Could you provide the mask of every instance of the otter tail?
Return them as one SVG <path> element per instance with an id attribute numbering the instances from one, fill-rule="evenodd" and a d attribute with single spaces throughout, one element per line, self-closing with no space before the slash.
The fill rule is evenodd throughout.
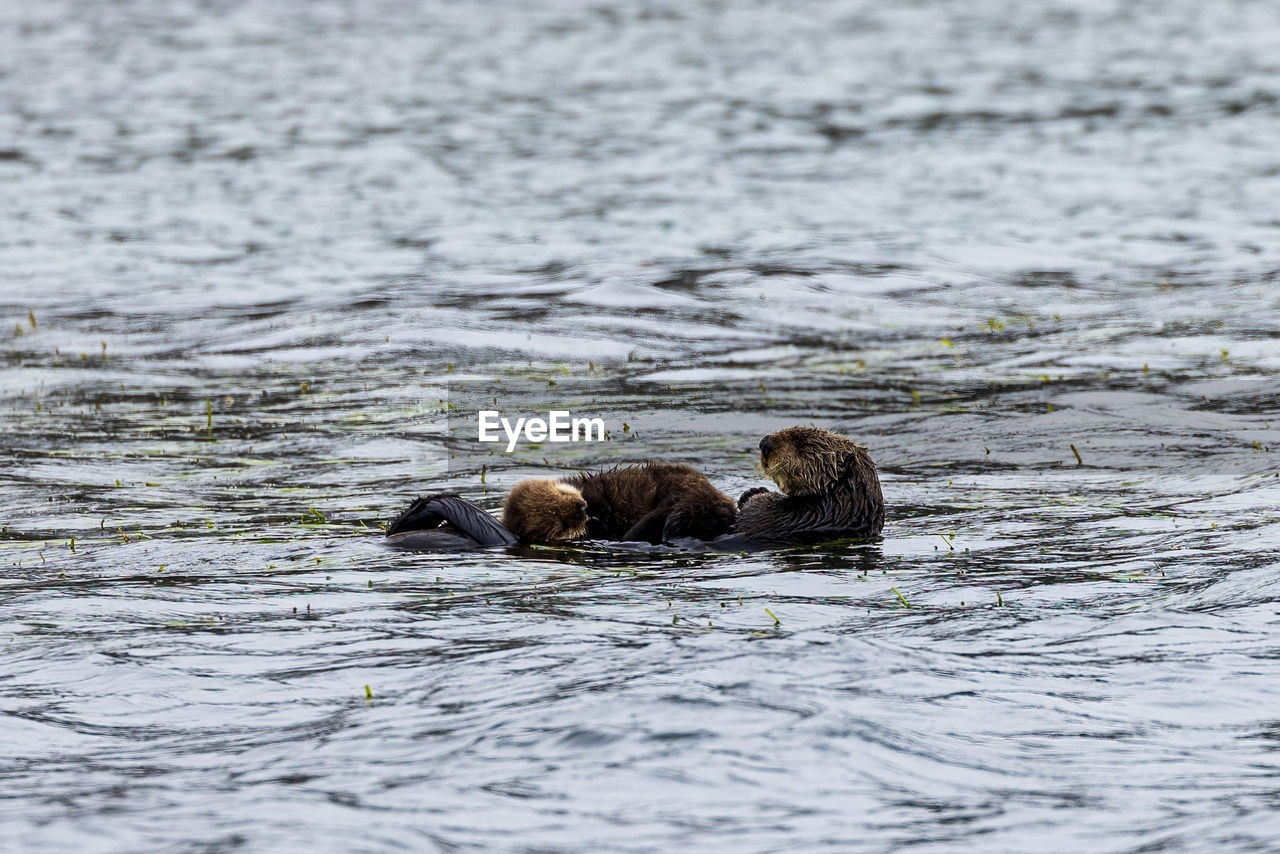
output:
<path id="1" fill-rule="evenodd" d="M 515 545 L 517 537 L 487 512 L 455 494 L 435 494 L 417 499 L 387 526 L 387 537 L 412 531 L 421 531 L 435 529 L 441 526 L 451 526 L 459 536 L 466 537 L 483 547 Z"/>

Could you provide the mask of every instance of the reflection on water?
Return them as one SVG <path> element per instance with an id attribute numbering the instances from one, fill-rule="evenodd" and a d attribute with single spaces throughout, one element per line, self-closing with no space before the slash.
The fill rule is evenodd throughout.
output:
<path id="1" fill-rule="evenodd" d="M 1268 4 L 968 3 L 527 4 L 490 8 L 409 4 L 99 4 L 68 1 L 0 10 L 0 320 L 2 655 L 0 822 L 17 849 L 668 850 L 675 847 L 986 850 L 1261 849 L 1274 840 L 1278 478 L 1277 233 L 1277 10 Z M 693 462 L 730 495 L 759 483 L 752 450 L 765 432 L 813 421 L 869 444 L 890 506 L 884 540 L 738 556 L 575 547 L 465 556 L 402 554 L 379 547 L 379 526 L 416 493 L 450 487 L 493 509 L 519 477 L 657 456 Z M 485 399 L 515 414 L 568 408 L 608 419 L 609 442 L 500 451 L 473 443 L 469 413 Z"/>

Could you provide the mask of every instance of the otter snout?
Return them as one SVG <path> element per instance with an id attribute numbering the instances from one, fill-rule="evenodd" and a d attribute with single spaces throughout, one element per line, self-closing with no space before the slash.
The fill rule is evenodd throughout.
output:
<path id="1" fill-rule="evenodd" d="M 770 436 L 766 436 L 760 440 L 759 447 L 762 456 L 762 460 L 766 459 L 773 449 L 774 444 Z"/>

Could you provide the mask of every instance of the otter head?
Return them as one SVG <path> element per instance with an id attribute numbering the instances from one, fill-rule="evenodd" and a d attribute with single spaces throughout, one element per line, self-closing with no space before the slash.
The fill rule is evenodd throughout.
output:
<path id="1" fill-rule="evenodd" d="M 522 541 L 545 542 L 578 539 L 586 533 L 588 519 L 587 504 L 579 490 L 568 484 L 546 479 L 531 479 L 517 483 L 505 500 L 502 523 Z"/>
<path id="2" fill-rule="evenodd" d="M 860 451 L 860 446 L 840 435 L 814 427 L 795 426 L 773 433 L 760 440 L 762 472 L 777 484 L 781 491 L 790 496 L 797 497 L 818 494 L 844 480 L 849 472 L 850 459 Z"/>

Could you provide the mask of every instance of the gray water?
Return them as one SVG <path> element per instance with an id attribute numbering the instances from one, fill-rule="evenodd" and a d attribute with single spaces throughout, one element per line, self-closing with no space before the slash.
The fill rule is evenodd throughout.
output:
<path id="1" fill-rule="evenodd" d="M 1280 426 L 1280 7 L 1268 2 L 1044 2 L 602 3 L 59 2 L 0 5 L 0 713 L 0 849 L 102 851 L 780 851 L 1280 851 L 1280 472 L 1275 457 Z M 730 495 L 760 483 L 752 450 L 762 434 L 795 423 L 817 423 L 865 441 L 881 469 L 889 515 L 883 540 L 759 554 L 648 554 L 590 546 L 461 556 L 395 553 L 380 546 L 380 526 L 416 494 L 451 488 L 492 509 L 518 478 L 653 456 L 693 462 Z M 609 442 L 501 450 L 478 445 L 463 402 L 484 396 L 511 415 L 564 406 L 609 420 Z"/>

